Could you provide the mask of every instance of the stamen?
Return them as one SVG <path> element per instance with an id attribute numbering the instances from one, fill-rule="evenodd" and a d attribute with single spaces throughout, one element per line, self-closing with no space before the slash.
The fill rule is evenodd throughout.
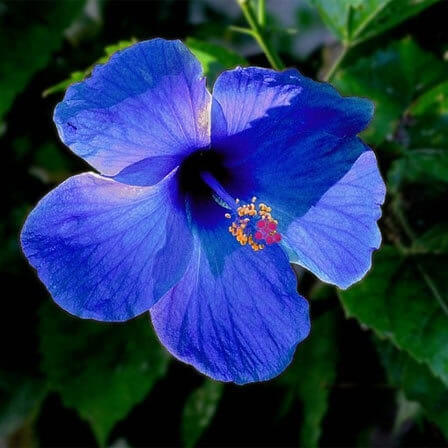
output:
<path id="1" fill-rule="evenodd" d="M 271 214 L 272 208 L 261 202 L 257 208 L 255 204 L 257 198 L 253 197 L 250 204 L 244 204 L 237 207 L 234 220 L 229 228 L 229 232 L 234 236 L 241 245 L 249 245 L 255 251 L 262 250 L 267 245 L 271 245 L 281 241 L 281 236 L 277 231 L 278 225 L 278 221 L 274 219 Z"/>
<path id="2" fill-rule="evenodd" d="M 216 195 L 213 196 L 219 205 L 231 211 L 224 214 L 225 218 L 234 220 L 228 228 L 229 231 L 241 245 L 248 245 L 255 251 L 264 249 L 266 245 L 272 245 L 281 241 L 281 235 L 277 231 L 278 225 L 278 221 L 273 218 L 271 214 L 272 209 L 264 203 L 260 203 L 256 206 L 257 197 L 253 196 L 248 204 L 240 203 L 240 198 L 233 199 L 211 173 L 205 172 L 200 175 L 204 181 L 213 191 Z"/>

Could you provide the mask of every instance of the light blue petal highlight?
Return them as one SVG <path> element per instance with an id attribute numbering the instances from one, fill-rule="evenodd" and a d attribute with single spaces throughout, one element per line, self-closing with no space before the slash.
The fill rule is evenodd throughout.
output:
<path id="1" fill-rule="evenodd" d="M 176 159 L 209 144 L 209 123 L 210 95 L 206 88 L 200 63 L 180 41 L 167 41 L 160 38 L 136 44 L 113 55 L 109 62 L 94 69 L 92 75 L 84 81 L 73 85 L 68 89 L 64 99 L 55 109 L 54 118 L 60 136 L 63 142 L 103 174 L 113 176 L 129 166 L 148 158 L 159 157 L 172 157 Z M 171 164 L 166 171 L 160 171 L 157 176 L 149 176 L 150 185 L 156 183 L 171 171 Z M 127 181 L 123 172 L 120 178 L 122 182 Z"/>
<path id="2" fill-rule="evenodd" d="M 255 67 L 248 67 L 223 72 L 217 80 L 213 89 L 212 118 L 212 145 L 220 145 L 225 138 L 239 133 L 254 126 L 254 121 L 267 117 L 271 119 L 263 121 L 265 134 L 273 133 L 281 135 L 286 132 L 298 135 L 307 134 L 312 132 L 327 133 L 340 137 L 355 136 L 367 126 L 373 115 L 373 104 L 365 99 L 354 97 L 343 97 L 329 84 L 317 82 L 303 76 L 295 69 L 278 72 L 273 70 Z M 279 149 L 273 146 L 272 151 Z"/>
<path id="3" fill-rule="evenodd" d="M 106 321 L 121 321 L 129 319 L 147 310 L 182 277 L 192 252 L 192 237 L 187 225 L 185 211 L 178 198 L 176 177 L 173 173 L 154 187 L 136 187 L 122 184 L 92 173 L 85 173 L 69 178 L 41 200 L 26 220 L 21 236 L 23 251 L 56 302 L 67 311 L 80 317 Z"/>
<path id="4" fill-rule="evenodd" d="M 381 215 L 381 209 L 385 196 L 385 186 L 378 169 L 375 155 L 371 150 L 362 154 L 345 176 L 326 192 L 315 206 L 311 207 L 306 214 L 290 223 L 284 234 L 284 243 L 289 247 L 292 261 L 300 264 L 313 272 L 322 280 L 346 288 L 363 277 L 371 266 L 372 252 L 380 247 L 381 237 L 377 222 Z"/>

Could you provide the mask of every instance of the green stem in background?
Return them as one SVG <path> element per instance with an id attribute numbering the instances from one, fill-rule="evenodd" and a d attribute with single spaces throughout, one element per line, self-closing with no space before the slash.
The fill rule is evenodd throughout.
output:
<path id="1" fill-rule="evenodd" d="M 250 3 L 249 0 L 237 0 L 237 2 L 240 7 L 247 22 L 252 30 L 253 36 L 265 54 L 271 66 L 278 71 L 286 68 L 278 55 L 266 39 L 266 33 L 263 25 L 260 24 Z M 259 4 L 258 19 L 262 18 L 265 22 L 265 5 L 260 6 L 260 2 Z M 264 0 L 260 1 L 264 4 Z"/>
<path id="2" fill-rule="evenodd" d="M 392 195 L 392 201 L 391 206 L 394 214 L 404 231 L 408 239 L 412 242 L 416 239 L 415 233 L 408 222 L 402 210 L 401 205 L 401 200 L 398 192 Z"/>
<path id="3" fill-rule="evenodd" d="M 333 62 L 333 63 L 329 68 L 328 70 L 322 78 L 323 81 L 327 82 L 331 81 L 335 73 L 342 63 L 346 56 L 350 48 L 350 46 L 344 44 L 340 51 L 340 52 Z"/>
<path id="4" fill-rule="evenodd" d="M 266 0 L 258 0 L 258 23 L 260 24 L 261 28 L 265 28 L 266 22 Z"/>
<path id="5" fill-rule="evenodd" d="M 331 80 L 345 58 L 348 52 L 354 47 L 363 41 L 362 39 L 359 39 L 360 34 L 365 30 L 372 21 L 376 19 L 381 12 L 389 3 L 389 1 L 385 1 L 382 5 L 375 10 L 371 15 L 367 17 L 364 21 L 357 29 L 353 35 L 347 40 L 341 43 L 343 46 L 341 52 L 335 60 L 332 65 L 329 69 L 327 73 L 323 76 L 323 81 L 329 82 Z M 352 5 L 349 9 L 349 15 L 352 15 L 354 11 Z M 332 0 L 337 1 L 339 0 Z"/>
<path id="6" fill-rule="evenodd" d="M 254 37 L 254 33 L 253 33 L 252 29 L 248 28 L 231 25 L 229 26 L 229 30 L 239 33 L 244 34 L 251 35 L 249 36 Z"/>
<path id="7" fill-rule="evenodd" d="M 436 285 L 430 276 L 421 264 L 417 262 L 416 264 L 419 271 L 427 286 L 431 291 L 433 295 L 446 315 L 448 316 L 448 307 Z"/>
<path id="8" fill-rule="evenodd" d="M 412 242 L 414 242 L 416 238 L 416 234 L 411 227 L 404 214 L 401 207 L 401 201 L 399 195 L 395 194 L 392 200 L 392 205 L 391 207 L 394 214 L 401 226 L 408 239 Z M 435 283 L 424 267 L 416 260 L 414 260 L 417 268 L 430 291 L 439 304 L 444 313 L 448 316 L 448 306 L 445 302 L 442 295 L 438 289 Z M 400 244 L 396 244 L 399 250 L 409 255 L 409 251 L 403 248 Z"/>

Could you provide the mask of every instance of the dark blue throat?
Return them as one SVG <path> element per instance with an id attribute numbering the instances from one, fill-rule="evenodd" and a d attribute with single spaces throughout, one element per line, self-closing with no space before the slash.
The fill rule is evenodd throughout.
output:
<path id="1" fill-rule="evenodd" d="M 202 177 L 202 173 L 209 173 L 222 185 L 227 185 L 233 182 L 232 175 L 229 169 L 225 168 L 225 157 L 212 149 L 202 149 L 196 151 L 188 156 L 182 163 L 179 169 L 179 185 L 181 192 L 188 195 L 196 200 L 201 200 L 209 198 L 212 192 L 209 186 Z"/>
<path id="2" fill-rule="evenodd" d="M 223 225 L 223 221 L 228 220 L 228 230 L 242 246 L 248 246 L 255 251 L 262 250 L 265 246 L 280 242 L 281 236 L 278 232 L 278 223 L 271 214 L 271 208 L 263 202 L 257 202 L 257 197 L 246 198 L 245 189 L 235 189 L 231 187 L 241 182 L 226 166 L 224 157 L 217 152 L 210 149 L 198 150 L 186 158 L 181 165 L 179 172 L 179 185 L 182 193 L 189 197 L 191 204 L 191 209 L 197 218 L 205 224 L 204 217 L 212 218 L 212 214 L 206 210 L 211 210 L 210 203 L 218 204 L 222 209 L 218 216 L 213 216 L 214 225 Z M 239 196 L 243 191 L 242 199 L 232 196 L 231 191 L 237 191 Z"/>

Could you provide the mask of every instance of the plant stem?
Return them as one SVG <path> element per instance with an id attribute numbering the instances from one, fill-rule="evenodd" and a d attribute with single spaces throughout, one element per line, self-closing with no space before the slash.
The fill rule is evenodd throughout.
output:
<path id="1" fill-rule="evenodd" d="M 258 23 L 260 24 L 261 28 L 264 28 L 266 24 L 266 0 L 258 0 Z"/>
<path id="2" fill-rule="evenodd" d="M 231 25 L 229 28 L 231 31 L 238 32 L 238 33 L 250 35 L 252 37 L 254 37 L 254 33 L 253 33 L 252 29 L 248 28 Z"/>
<path id="3" fill-rule="evenodd" d="M 323 77 L 322 80 L 328 82 L 332 79 L 335 73 L 340 66 L 348 52 L 350 48 L 348 45 L 344 44 L 339 54 L 336 58 L 333 63 L 330 67 L 327 72 Z"/>
<path id="4" fill-rule="evenodd" d="M 400 198 L 397 194 L 393 196 L 392 205 L 392 209 L 394 214 L 399 222 L 405 233 L 408 239 L 412 242 L 416 239 L 415 233 L 408 222 L 401 208 L 401 203 Z"/>
<path id="5" fill-rule="evenodd" d="M 248 0 L 236 0 L 241 9 L 245 18 L 251 29 L 254 37 L 257 42 L 263 51 L 270 64 L 273 68 L 277 70 L 281 70 L 285 67 L 283 63 L 278 55 L 269 43 L 266 38 L 265 31 L 258 21 L 251 5 Z"/>

